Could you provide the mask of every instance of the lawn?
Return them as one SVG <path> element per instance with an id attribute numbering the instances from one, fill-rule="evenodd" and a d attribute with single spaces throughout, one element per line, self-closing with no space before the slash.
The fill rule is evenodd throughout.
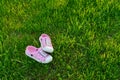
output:
<path id="1" fill-rule="evenodd" d="M 0 80 L 120 80 L 120 0 L 0 0 Z M 51 55 L 53 56 L 53 62 L 46 64 L 41 64 L 30 58 L 25 55 L 25 49 L 28 45 L 32 45 L 40 48 L 39 36 L 43 33 L 47 33 L 46 34 L 50 35 L 54 47 L 54 51 Z"/>

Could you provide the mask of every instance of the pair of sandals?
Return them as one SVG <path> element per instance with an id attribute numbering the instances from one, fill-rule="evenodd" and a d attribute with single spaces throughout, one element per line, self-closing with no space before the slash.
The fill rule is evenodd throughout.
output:
<path id="1" fill-rule="evenodd" d="M 42 34 L 39 38 L 40 44 L 41 42 L 41 47 L 39 48 L 37 48 L 33 46 L 27 46 L 25 52 L 26 55 L 35 60 L 41 63 L 47 63 L 51 62 L 53 58 L 52 57 L 50 54 L 47 53 L 52 53 L 54 51 L 51 41 L 50 37 L 46 34 Z"/>

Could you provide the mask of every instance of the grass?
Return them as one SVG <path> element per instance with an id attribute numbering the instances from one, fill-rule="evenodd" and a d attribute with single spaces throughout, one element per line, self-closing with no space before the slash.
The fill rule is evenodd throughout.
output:
<path id="1" fill-rule="evenodd" d="M 120 0 L 10 0 L 12 1 L 6 0 L 1 0 L 0 3 L 0 80 L 120 80 Z M 53 45 L 55 50 L 53 54 L 51 54 L 53 57 L 53 61 L 48 64 L 42 64 L 35 61 L 31 59 L 25 55 L 25 49 L 27 45 L 32 45 L 40 48 L 40 44 L 38 38 L 42 33 L 46 33 L 50 35 L 52 40 Z"/>

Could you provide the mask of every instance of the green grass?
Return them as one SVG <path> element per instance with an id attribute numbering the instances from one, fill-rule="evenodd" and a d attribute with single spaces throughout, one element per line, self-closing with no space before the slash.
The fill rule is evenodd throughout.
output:
<path id="1" fill-rule="evenodd" d="M 120 0 L 1 0 L 0 3 L 0 80 L 120 80 Z M 27 45 L 32 45 L 40 48 L 40 44 L 38 38 L 42 33 L 46 33 L 50 35 L 52 40 L 53 45 L 55 50 L 53 54 L 51 54 L 53 57 L 53 61 L 48 64 L 42 64 L 35 61 L 25 55 L 25 49 Z"/>

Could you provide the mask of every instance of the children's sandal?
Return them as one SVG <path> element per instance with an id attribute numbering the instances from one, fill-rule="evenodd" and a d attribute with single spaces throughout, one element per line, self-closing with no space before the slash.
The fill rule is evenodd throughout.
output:
<path id="1" fill-rule="evenodd" d="M 42 34 L 39 38 L 40 44 L 41 42 L 41 47 L 45 52 L 52 53 L 54 51 L 51 41 L 50 37 L 46 34 Z"/>
<path id="2" fill-rule="evenodd" d="M 53 58 L 52 57 L 52 56 L 43 51 L 41 48 L 37 48 L 33 46 L 27 46 L 26 50 L 25 51 L 26 55 L 35 60 L 41 63 L 47 63 L 51 62 Z"/>

